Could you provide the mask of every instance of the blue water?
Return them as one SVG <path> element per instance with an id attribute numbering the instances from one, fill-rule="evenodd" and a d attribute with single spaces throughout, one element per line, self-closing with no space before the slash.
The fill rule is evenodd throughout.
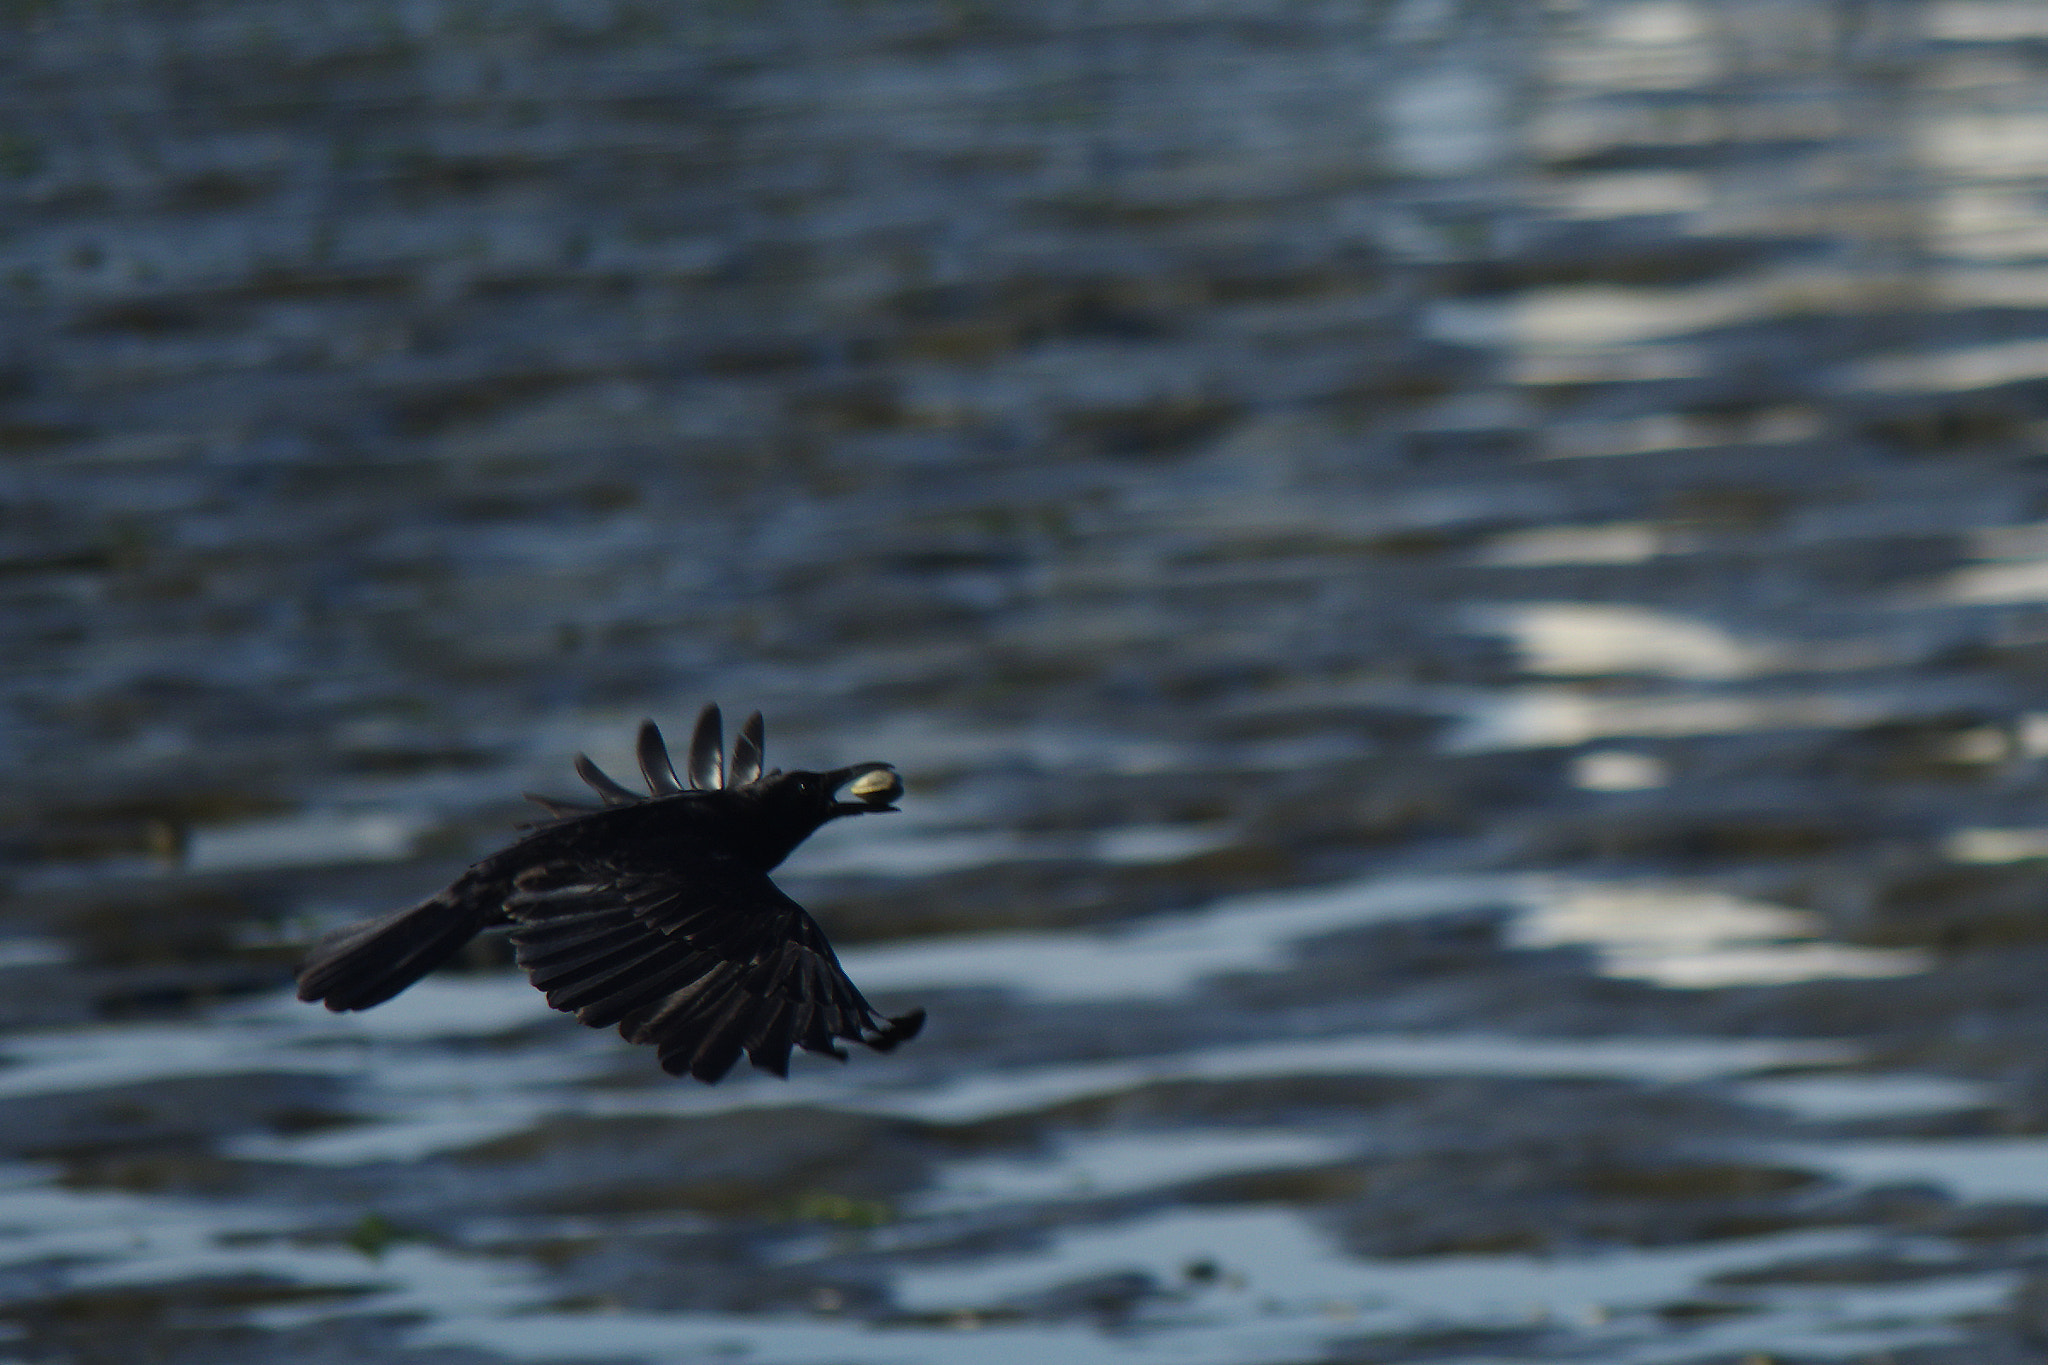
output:
<path id="1" fill-rule="evenodd" d="M 2040 1352 L 2048 1171 L 2042 1160 L 2048 634 L 2048 24 L 2027 5 L 1575 3 L 825 3 L 92 6 L 49 0 L 10 12 L 0 140 L 0 1360 L 68 1361 L 1216 1362 L 2027 1361 Z M 376 1012 L 337 1018 L 291 999 L 290 965 L 324 929 L 422 897 L 507 837 L 523 791 L 570 792 L 576 752 L 618 771 L 642 715 L 676 729 L 706 700 L 766 712 L 772 763 L 891 761 L 906 775 L 903 814 L 824 830 L 782 873 L 884 1010 L 928 1006 L 928 1031 L 900 1052 L 701 1087 L 668 1081 L 642 1052 L 549 1012 L 494 942 Z"/>

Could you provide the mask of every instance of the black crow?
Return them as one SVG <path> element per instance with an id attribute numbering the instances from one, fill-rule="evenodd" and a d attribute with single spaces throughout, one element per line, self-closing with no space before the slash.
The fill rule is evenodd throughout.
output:
<path id="1" fill-rule="evenodd" d="M 298 974 L 298 997 L 337 1011 L 368 1009 L 399 993 L 487 928 L 509 925 L 518 963 L 552 1006 L 595 1028 L 615 1025 L 630 1042 L 654 1044 L 665 1071 L 716 1083 L 745 1052 L 754 1066 L 785 1076 L 793 1046 L 845 1060 L 839 1039 L 886 1052 L 920 1031 L 924 1010 L 883 1020 L 848 978 L 817 923 L 767 876 L 818 827 L 839 816 L 890 811 L 904 788 L 891 765 L 870 761 L 826 772 L 763 770 L 763 723 L 757 712 L 743 724 L 726 770 L 720 710 L 712 704 L 700 714 L 690 747 L 687 788 L 677 779 L 658 728 L 643 720 L 637 755 L 651 795 L 632 793 L 579 754 L 575 768 L 604 804 L 593 807 L 528 795 L 548 813 L 518 843 L 469 867 L 451 886 L 417 906 L 339 931 L 317 946 Z"/>

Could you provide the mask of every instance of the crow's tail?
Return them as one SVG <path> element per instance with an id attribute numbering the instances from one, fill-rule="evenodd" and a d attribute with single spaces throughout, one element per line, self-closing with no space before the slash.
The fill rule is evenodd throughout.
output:
<path id="1" fill-rule="evenodd" d="M 451 887 L 419 905 L 337 931 L 316 945 L 298 972 L 298 999 L 323 1002 L 330 1011 L 365 1010 L 388 1000 L 449 959 L 483 928 L 502 920 L 503 886 L 467 875 Z"/>

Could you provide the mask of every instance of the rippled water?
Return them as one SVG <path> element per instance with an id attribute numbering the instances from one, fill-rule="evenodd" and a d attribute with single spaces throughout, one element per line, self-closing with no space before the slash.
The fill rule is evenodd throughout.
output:
<path id="1" fill-rule="evenodd" d="M 2048 1351 L 2048 800 L 2048 19 L 2004 0 L 1468 3 L 365 3 L 341 7 L 36 2 L 0 16 L 0 821 L 0 1359 L 71 1362 L 736 1360 L 784 1363 L 2031 1361 Z M 290 965 L 322 929 L 419 898 L 506 837 L 522 791 L 567 792 L 576 751 L 616 768 L 643 714 L 680 727 L 706 699 L 767 713 L 774 762 L 894 761 L 910 784 L 903 815 L 824 830 L 785 870 L 882 1008 L 933 1012 L 909 1049 L 704 1088 L 667 1081 L 642 1052 L 548 1012 L 494 942 L 379 1011 L 339 1018 L 291 1000 Z"/>

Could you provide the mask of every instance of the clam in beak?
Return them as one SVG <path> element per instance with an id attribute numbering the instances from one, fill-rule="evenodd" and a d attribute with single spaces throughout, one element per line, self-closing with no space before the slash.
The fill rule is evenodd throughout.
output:
<path id="1" fill-rule="evenodd" d="M 888 764 L 869 763 L 845 770 L 849 776 L 837 790 L 852 800 L 835 800 L 834 809 L 840 813 L 871 813 L 897 810 L 891 803 L 903 794 L 904 788 L 900 777 Z"/>

